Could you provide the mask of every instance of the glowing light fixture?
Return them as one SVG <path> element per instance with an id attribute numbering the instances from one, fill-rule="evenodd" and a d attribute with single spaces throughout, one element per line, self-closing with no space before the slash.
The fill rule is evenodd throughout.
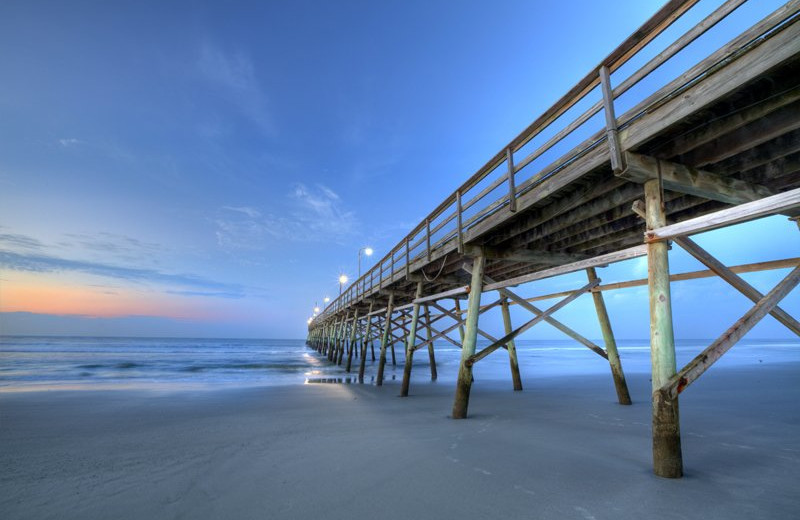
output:
<path id="1" fill-rule="evenodd" d="M 360 279 L 361 275 L 361 258 L 362 252 L 367 256 L 371 256 L 374 252 L 374 250 L 370 247 L 364 247 L 359 249 L 358 254 L 358 276 Z"/>

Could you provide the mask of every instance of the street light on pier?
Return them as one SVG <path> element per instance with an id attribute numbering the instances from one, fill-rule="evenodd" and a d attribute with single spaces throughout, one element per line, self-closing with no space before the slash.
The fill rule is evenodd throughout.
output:
<path id="1" fill-rule="evenodd" d="M 372 248 L 370 247 L 364 247 L 359 249 L 358 254 L 358 278 L 362 277 L 361 276 L 361 258 L 362 252 L 367 256 L 371 256 L 374 252 Z"/>
<path id="2" fill-rule="evenodd" d="M 341 274 L 338 279 L 339 283 L 339 294 L 341 297 L 343 285 L 348 282 L 348 278 L 346 274 Z"/>

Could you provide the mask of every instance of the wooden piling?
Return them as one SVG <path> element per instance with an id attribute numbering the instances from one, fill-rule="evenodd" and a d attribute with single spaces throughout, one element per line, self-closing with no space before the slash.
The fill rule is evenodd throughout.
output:
<path id="1" fill-rule="evenodd" d="M 460 301 L 457 297 L 454 301 L 454 305 L 456 313 L 460 318 L 461 315 L 461 310 Z M 459 324 L 458 329 L 459 335 L 462 345 L 463 345 L 465 335 L 464 326 L 461 324 Z"/>
<path id="2" fill-rule="evenodd" d="M 436 381 L 438 377 L 434 348 L 432 340 L 428 345 L 429 360 L 431 376 L 431 381 Z M 425 303 L 425 318 L 426 324 L 427 338 L 429 341 L 432 337 L 432 331 L 431 322 L 429 309 L 429 305 Z"/>
<path id="3" fill-rule="evenodd" d="M 339 340 L 336 356 L 336 364 L 340 366 L 342 365 L 344 351 L 347 346 L 347 341 L 348 323 L 349 311 L 345 316 L 345 320 L 342 328 Z"/>
<path id="4" fill-rule="evenodd" d="M 389 294 L 389 301 L 386 310 L 386 315 L 381 343 L 378 369 L 376 381 L 376 386 L 381 386 L 383 383 L 384 373 L 386 361 L 386 355 L 387 343 L 388 343 L 392 326 L 391 317 L 393 311 L 394 299 L 394 293 Z"/>
<path id="5" fill-rule="evenodd" d="M 612 375 L 619 403 L 623 405 L 631 405 L 631 400 L 612 329 L 602 293 L 593 291 L 592 296 L 603 338 L 606 352 Z M 587 276 L 590 283 L 598 279 L 595 268 L 591 267 L 586 270 Z"/>
<path id="6" fill-rule="evenodd" d="M 348 357 L 346 367 L 346 372 L 351 373 L 352 359 L 355 348 L 357 335 L 358 323 L 358 309 L 356 309 L 354 314 L 352 330 L 350 336 L 350 343 L 348 351 Z"/>
<path id="7" fill-rule="evenodd" d="M 648 242 L 648 267 L 650 318 L 650 339 L 651 343 L 653 424 L 652 439 L 654 471 L 656 475 L 668 478 L 677 478 L 682 476 L 682 462 L 678 400 L 665 397 L 658 390 L 676 374 L 676 366 L 669 277 L 668 246 L 666 241 Z M 646 209 L 646 224 L 648 230 L 664 227 L 666 221 L 661 188 L 658 178 L 644 182 Z"/>
<path id="8" fill-rule="evenodd" d="M 420 303 L 413 303 L 412 314 L 409 332 L 407 336 L 406 347 L 406 353 L 403 378 L 400 396 L 407 397 L 408 395 L 413 358 L 414 348 L 416 341 L 416 332 L 419 319 Z M 422 297 L 423 286 L 423 282 L 419 281 L 416 288 L 415 299 Z"/>
<path id="9" fill-rule="evenodd" d="M 364 378 L 366 359 L 366 352 L 367 342 L 371 336 L 372 318 L 371 313 L 374 305 L 371 301 L 367 314 L 367 320 L 365 333 L 362 339 L 361 354 L 358 379 L 360 383 L 364 383 Z"/>
<path id="10" fill-rule="evenodd" d="M 507 344 L 513 387 L 514 391 L 520 391 L 523 389 L 521 381 L 517 356 L 514 339 L 510 339 Z M 510 334 L 513 330 L 510 315 L 508 299 L 503 297 L 501 304 L 502 315 L 506 334 Z"/>
<path id="11" fill-rule="evenodd" d="M 461 419 L 467 417 L 468 404 L 472 381 L 472 367 L 468 360 L 475 353 L 477 337 L 478 321 L 480 310 L 480 303 L 485 265 L 485 258 L 482 254 L 474 258 L 468 304 L 467 314 L 462 345 L 462 353 L 452 414 L 453 419 Z"/>

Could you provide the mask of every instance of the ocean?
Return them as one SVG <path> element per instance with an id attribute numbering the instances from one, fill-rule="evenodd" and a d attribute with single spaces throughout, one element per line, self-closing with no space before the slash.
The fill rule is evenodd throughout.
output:
<path id="1" fill-rule="evenodd" d="M 353 359 L 353 371 L 349 374 L 306 345 L 304 340 L 209 339 L 65 337 L 7 337 L 0 337 L 0 392 L 27 390 L 140 388 L 161 389 L 237 387 L 332 383 L 357 383 L 358 359 Z M 608 362 L 581 345 L 569 340 L 519 340 L 517 347 L 522 378 L 601 373 L 608 373 Z M 800 340 L 745 340 L 736 345 L 720 361 L 718 366 L 738 366 L 762 363 L 800 362 Z M 648 340 L 623 340 L 618 344 L 625 373 L 650 372 Z M 439 378 L 437 384 L 455 382 L 461 351 L 447 343 L 437 344 L 435 348 Z M 475 379 L 510 379 L 507 353 L 501 349 L 476 364 L 474 370 Z M 699 353 L 712 340 L 681 340 L 675 345 L 679 368 Z M 427 349 L 415 352 L 412 381 L 417 384 L 431 381 Z M 396 345 L 396 366 L 387 354 L 386 381 L 402 380 L 404 357 L 403 349 Z M 377 367 L 368 350 L 364 383 L 373 385 Z"/>

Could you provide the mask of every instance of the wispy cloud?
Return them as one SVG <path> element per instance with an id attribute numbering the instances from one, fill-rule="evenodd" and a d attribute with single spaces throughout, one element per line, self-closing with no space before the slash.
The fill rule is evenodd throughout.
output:
<path id="1" fill-rule="evenodd" d="M 249 119 L 268 135 L 274 134 L 275 130 L 272 118 L 267 108 L 267 99 L 264 91 L 258 79 L 252 60 L 243 51 L 227 52 L 218 46 L 206 41 L 200 46 L 197 64 L 198 70 L 209 83 L 219 88 L 226 99 L 237 107 L 245 117 Z"/>
<path id="2" fill-rule="evenodd" d="M 38 240 L 32 237 L 26 235 L 10 233 L 0 234 L 0 243 L 6 247 L 28 249 L 43 249 L 44 244 Z"/>
<path id="3" fill-rule="evenodd" d="M 0 251 L 0 266 L 9 270 L 33 272 L 78 272 L 131 282 L 152 283 L 182 288 L 185 294 L 201 291 L 208 296 L 209 292 L 228 297 L 243 297 L 245 293 L 244 288 L 237 284 L 230 284 L 216 281 L 192 274 L 168 273 L 152 269 L 119 266 L 104 263 L 62 258 L 40 254 L 25 254 L 8 251 Z"/>
<path id="4" fill-rule="evenodd" d="M 296 242 L 340 242 L 356 234 L 358 223 L 355 213 L 347 208 L 338 194 L 326 186 L 318 184 L 311 187 L 301 184 L 296 184 L 288 195 L 286 203 L 288 207 L 284 215 L 264 214 L 257 209 L 247 206 L 223 206 L 214 220 L 217 239 L 220 246 L 233 249 L 263 249 L 270 240 L 286 240 Z"/>
<path id="5" fill-rule="evenodd" d="M 164 249 L 160 244 L 141 241 L 139 239 L 123 235 L 105 232 L 101 232 L 94 235 L 72 233 L 64 235 L 70 242 L 65 242 L 61 245 L 77 246 L 85 250 L 95 251 L 123 256 L 127 258 L 137 258 L 141 256 L 149 256 Z"/>
<path id="6" fill-rule="evenodd" d="M 75 138 L 59 138 L 58 141 L 59 145 L 65 148 L 72 147 L 77 145 L 81 143 L 81 141 Z"/>
<path id="7" fill-rule="evenodd" d="M 236 212 L 241 213 L 252 219 L 258 218 L 261 216 L 261 212 L 254 208 L 245 206 L 239 207 L 225 206 L 221 209 Z"/>

